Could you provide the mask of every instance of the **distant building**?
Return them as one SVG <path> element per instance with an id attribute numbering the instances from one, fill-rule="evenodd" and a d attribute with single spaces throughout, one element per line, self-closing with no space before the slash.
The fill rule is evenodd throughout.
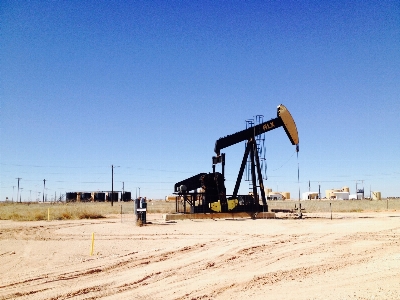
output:
<path id="1" fill-rule="evenodd" d="M 270 192 L 267 196 L 267 200 L 283 200 L 283 195 L 280 193 L 277 192 L 273 193 L 275 192 Z"/>
<path id="2" fill-rule="evenodd" d="M 335 199 L 338 200 L 349 200 L 349 192 L 346 192 L 342 191 L 340 192 L 334 192 Z"/>
<path id="3" fill-rule="evenodd" d="M 317 192 L 305 192 L 303 193 L 302 194 L 302 200 L 306 200 L 319 199 L 319 193 Z"/>
<path id="4" fill-rule="evenodd" d="M 353 194 L 349 195 L 349 199 L 352 200 L 358 200 L 363 199 L 363 193 L 356 193 L 358 194 Z"/>

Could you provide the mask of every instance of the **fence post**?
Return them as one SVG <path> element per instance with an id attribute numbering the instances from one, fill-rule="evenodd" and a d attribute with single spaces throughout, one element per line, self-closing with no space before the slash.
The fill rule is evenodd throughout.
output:
<path id="1" fill-rule="evenodd" d="M 91 245 L 90 257 L 91 255 L 92 257 L 94 250 L 94 231 L 92 234 Z"/>

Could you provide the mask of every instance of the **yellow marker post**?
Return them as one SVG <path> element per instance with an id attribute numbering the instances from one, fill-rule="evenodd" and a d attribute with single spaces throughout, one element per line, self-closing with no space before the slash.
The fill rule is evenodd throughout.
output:
<path id="1" fill-rule="evenodd" d="M 90 256 L 92 256 L 94 251 L 94 233 L 92 233 L 92 237 L 91 248 Z"/>
<path id="2" fill-rule="evenodd" d="M 50 209 L 48 207 L 48 222 L 50 219 Z"/>

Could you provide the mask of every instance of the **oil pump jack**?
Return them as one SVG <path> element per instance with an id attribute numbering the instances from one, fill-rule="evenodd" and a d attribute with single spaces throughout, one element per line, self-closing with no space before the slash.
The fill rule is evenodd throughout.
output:
<path id="1" fill-rule="evenodd" d="M 299 139 L 296 125 L 290 113 L 285 106 L 281 104 L 277 108 L 277 117 L 257 125 L 216 140 L 214 151 L 216 155 L 212 157 L 212 161 L 213 173 L 200 173 L 175 184 L 174 188 L 174 192 L 177 196 L 176 208 L 179 213 L 178 199 L 182 199 L 184 207 L 184 211 L 186 211 L 186 204 L 190 205 L 190 213 L 197 213 L 220 212 L 249 212 L 254 213 L 262 211 L 268 212 L 268 207 L 265 194 L 260 161 L 257 149 L 256 136 L 278 128 L 283 127 L 292 145 L 296 145 L 296 151 L 299 152 Z M 232 195 L 227 195 L 226 193 L 224 172 L 225 168 L 225 153 L 221 153 L 221 150 L 228 147 L 243 141 L 247 141 L 243 158 L 234 189 Z M 238 195 L 240 185 L 249 155 L 251 169 L 252 193 L 247 195 Z M 221 162 L 222 168 L 221 173 L 215 171 L 215 166 Z M 258 193 L 259 188 L 262 204 L 260 204 Z"/>

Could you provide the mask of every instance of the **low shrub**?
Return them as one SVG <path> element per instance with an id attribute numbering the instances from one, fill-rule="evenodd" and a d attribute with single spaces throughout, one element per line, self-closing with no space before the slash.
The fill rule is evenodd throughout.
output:
<path id="1" fill-rule="evenodd" d="M 50 219 L 51 220 L 89 219 L 95 219 L 104 218 L 106 214 L 113 214 L 118 213 L 119 206 L 112 207 L 108 204 L 102 203 L 75 203 L 71 204 L 59 203 L 54 204 L 46 203 L 0 203 L 0 220 L 29 221 L 37 221 Z"/>
<path id="2" fill-rule="evenodd" d="M 42 220 L 46 220 L 47 218 L 45 212 L 42 212 L 38 211 L 34 214 L 33 219 L 33 220 L 38 221 Z"/>
<path id="3" fill-rule="evenodd" d="M 72 214 L 68 211 L 64 211 L 66 212 L 62 212 L 61 219 L 63 220 L 67 220 L 72 219 Z"/>
<path id="4" fill-rule="evenodd" d="M 16 221 L 21 219 L 21 215 L 17 213 L 13 212 L 14 213 L 10 214 L 9 219 Z"/>
<path id="5" fill-rule="evenodd" d="M 98 213 L 92 212 L 82 211 L 84 212 L 80 212 L 78 216 L 79 219 L 94 219 L 105 218 L 104 216 Z"/>

